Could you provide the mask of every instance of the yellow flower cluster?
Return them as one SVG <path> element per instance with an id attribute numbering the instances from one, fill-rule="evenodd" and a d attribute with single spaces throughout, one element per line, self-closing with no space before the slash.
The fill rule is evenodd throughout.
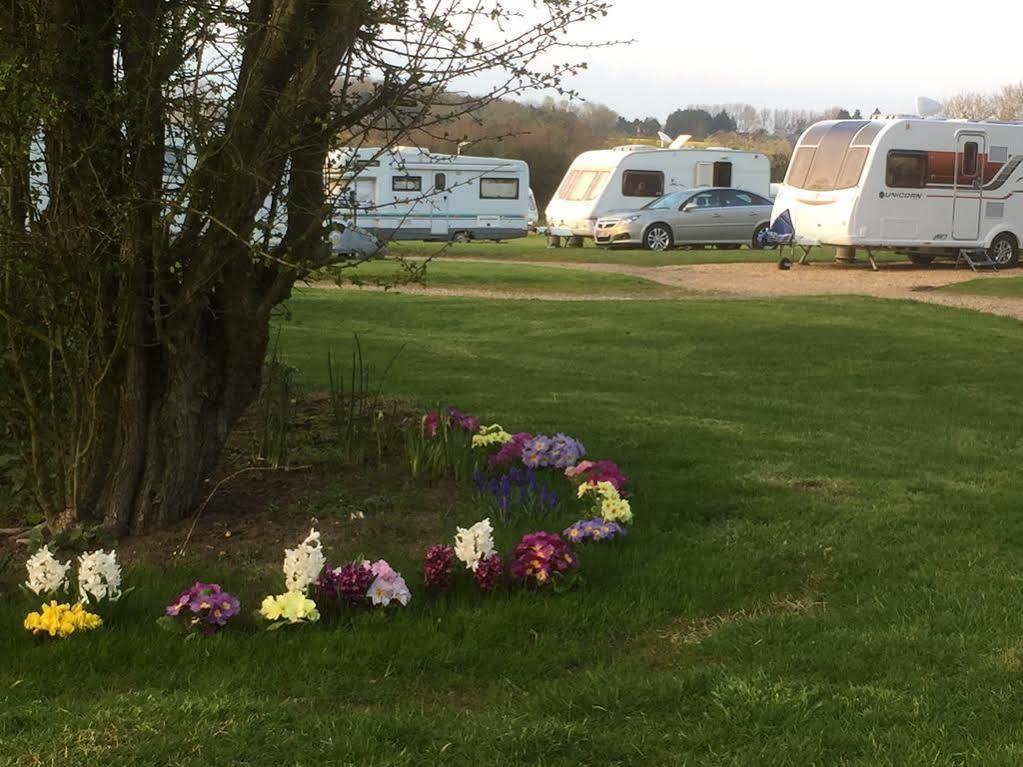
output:
<path id="1" fill-rule="evenodd" d="M 600 515 L 605 521 L 626 524 L 632 521 L 633 515 L 629 501 L 621 497 L 620 493 L 611 482 L 607 481 L 583 483 L 578 490 L 578 497 L 582 498 L 591 492 L 599 496 L 599 501 L 595 506 L 599 511 Z"/>
<path id="2" fill-rule="evenodd" d="M 512 435 L 507 432 L 498 424 L 494 424 L 490 426 L 481 427 L 478 433 L 472 437 L 472 447 L 487 447 L 493 445 L 501 444 L 502 445 L 512 439 Z"/>
<path id="3" fill-rule="evenodd" d="M 80 603 L 73 606 L 66 604 L 58 604 L 55 600 L 43 605 L 40 612 L 30 612 L 24 622 L 24 628 L 36 634 L 47 634 L 52 637 L 66 638 L 76 631 L 80 631 L 96 629 L 102 625 L 102 620 L 98 615 L 87 612 Z"/>
<path id="4" fill-rule="evenodd" d="M 316 622 L 320 616 L 314 601 L 306 597 L 304 593 L 297 591 L 290 591 L 278 596 L 268 596 L 263 600 L 260 610 L 260 614 L 269 621 L 285 620 L 289 623 L 308 622 Z"/>

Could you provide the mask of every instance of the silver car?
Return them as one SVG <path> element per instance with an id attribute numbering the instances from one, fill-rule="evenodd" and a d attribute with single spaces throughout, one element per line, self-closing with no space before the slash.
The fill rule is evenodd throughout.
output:
<path id="1" fill-rule="evenodd" d="M 644 247 L 650 250 L 663 251 L 677 245 L 711 244 L 759 247 L 757 243 L 758 235 L 771 224 L 772 201 L 751 192 L 732 188 L 697 188 L 670 193 L 655 200 L 638 210 L 609 213 L 597 219 L 594 232 L 595 243 L 600 246 Z"/>

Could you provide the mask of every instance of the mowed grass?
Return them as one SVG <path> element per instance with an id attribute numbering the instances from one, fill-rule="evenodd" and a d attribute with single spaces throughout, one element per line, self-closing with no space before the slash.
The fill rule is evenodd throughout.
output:
<path id="1" fill-rule="evenodd" d="M 554 263 L 558 262 L 616 264 L 638 266 L 661 266 L 724 263 L 756 263 L 777 261 L 780 254 L 776 249 L 758 250 L 747 247 L 723 249 L 712 247 L 677 248 L 666 252 L 656 252 L 640 249 L 607 249 L 595 247 L 590 239 L 583 248 L 548 248 L 546 236 L 532 235 L 524 238 L 500 242 L 478 241 L 463 243 L 394 242 L 387 245 L 390 255 L 412 258 L 442 257 L 447 258 L 499 260 Z M 834 247 L 814 247 L 809 257 L 815 261 L 832 261 L 836 252 Z M 905 261 L 906 257 L 887 252 L 878 252 L 875 257 L 881 262 Z M 785 254 L 798 259 L 800 251 L 794 257 L 787 247 Z"/>
<path id="2" fill-rule="evenodd" d="M 400 291 L 406 285 L 457 291 L 477 291 L 512 294 L 639 298 L 678 296 L 682 291 L 642 277 L 543 265 L 441 261 L 433 261 L 427 264 L 421 280 L 407 283 L 410 272 L 397 260 L 389 259 L 364 263 L 354 270 L 346 270 L 343 277 L 370 285 L 378 284 L 393 285 L 394 290 Z M 407 259 L 407 263 L 411 265 L 422 263 L 414 259 Z"/>
<path id="3" fill-rule="evenodd" d="M 386 388 L 428 404 L 451 402 L 514 429 L 562 430 L 582 438 L 594 457 L 616 459 L 634 477 L 636 521 L 624 546 L 581 550 L 583 586 L 566 594 L 505 594 L 488 600 L 467 589 L 435 601 L 418 590 L 406 611 L 363 616 L 343 631 L 322 626 L 262 634 L 239 630 L 188 643 L 160 632 L 153 622 L 163 603 L 196 578 L 219 579 L 241 592 L 248 610 L 280 574 L 182 569 L 131 574 L 140 587 L 110 627 L 62 644 L 33 643 L 21 629 L 21 597 L 0 604 L 0 764 L 566 765 L 1018 765 L 1023 757 L 1023 529 L 1019 476 L 1023 406 L 1017 393 L 1023 329 L 1016 321 L 915 303 L 846 298 L 757 301 L 531 302 L 307 291 L 297 295 L 281 328 L 281 348 L 310 388 L 325 388 L 325 350 L 350 351 L 354 331 L 378 365 L 404 345 Z M 416 562 L 397 561 L 417 590 Z M 334 559 L 362 553 L 332 541 Z"/>
<path id="4" fill-rule="evenodd" d="M 981 278 L 946 286 L 940 289 L 944 292 L 985 296 L 1014 298 L 1018 297 L 1023 298 L 1023 277 L 996 278 Z"/>

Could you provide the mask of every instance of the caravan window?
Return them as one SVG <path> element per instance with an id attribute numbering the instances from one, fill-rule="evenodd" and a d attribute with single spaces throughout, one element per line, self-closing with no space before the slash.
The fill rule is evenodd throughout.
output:
<path id="1" fill-rule="evenodd" d="M 518 199 L 519 195 L 519 180 L 512 178 L 482 178 L 480 181 L 480 199 Z"/>
<path id="2" fill-rule="evenodd" d="M 846 154 L 843 164 L 835 184 L 835 189 L 846 189 L 856 187 L 859 183 L 860 178 L 866 161 L 869 149 L 865 147 L 850 147 Z"/>
<path id="3" fill-rule="evenodd" d="M 789 186 L 802 189 L 804 186 L 806 178 L 816 152 L 816 147 L 809 147 L 801 146 L 796 148 L 790 163 L 788 172 L 785 183 Z"/>
<path id="4" fill-rule="evenodd" d="M 901 150 L 896 150 L 888 152 L 886 171 L 886 186 L 896 188 L 923 188 L 926 182 L 928 158 L 926 152 Z"/>
<path id="5" fill-rule="evenodd" d="M 664 173 L 657 171 L 639 171 L 627 170 L 623 172 L 622 185 L 622 195 L 628 197 L 661 197 L 664 192 Z"/>
<path id="6" fill-rule="evenodd" d="M 971 141 L 964 145 L 961 176 L 966 176 L 971 177 L 977 175 L 978 163 L 978 143 Z"/>
<path id="7" fill-rule="evenodd" d="M 396 176 L 392 178 L 392 191 L 410 191 L 417 192 L 422 190 L 422 176 Z"/>
<path id="8" fill-rule="evenodd" d="M 570 201 L 587 201 L 595 199 L 609 177 L 609 171 L 583 170 L 570 170 L 566 176 L 558 192 L 558 197 L 563 200 Z"/>
<path id="9" fill-rule="evenodd" d="M 843 120 L 816 124 L 804 135 L 793 155 L 785 183 L 791 187 L 813 191 L 831 191 L 855 187 L 859 182 L 870 147 L 884 124 L 865 121 Z"/>
<path id="10" fill-rule="evenodd" d="M 837 188 L 838 178 L 847 151 L 855 135 L 865 123 L 852 121 L 840 121 L 835 123 L 821 139 L 807 177 L 805 189 L 813 191 L 830 191 Z"/>

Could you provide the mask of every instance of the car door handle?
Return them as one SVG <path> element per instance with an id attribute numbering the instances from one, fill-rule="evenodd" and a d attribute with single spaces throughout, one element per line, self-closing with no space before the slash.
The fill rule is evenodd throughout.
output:
<path id="1" fill-rule="evenodd" d="M 721 214 L 719 213 L 716 213 L 712 214 L 713 219 L 714 218 L 720 218 L 721 216 Z"/>

